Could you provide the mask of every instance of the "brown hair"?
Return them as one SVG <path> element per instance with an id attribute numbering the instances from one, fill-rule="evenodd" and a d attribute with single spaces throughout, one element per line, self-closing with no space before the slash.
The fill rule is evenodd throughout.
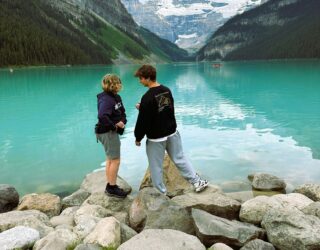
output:
<path id="1" fill-rule="evenodd" d="M 146 79 L 148 79 L 152 81 L 156 81 L 156 70 L 153 66 L 149 65 L 143 65 L 135 72 L 134 76 L 137 77 L 141 78 L 142 77 Z"/>
<path id="2" fill-rule="evenodd" d="M 120 79 L 117 75 L 113 74 L 108 74 L 103 77 L 101 85 L 102 85 L 102 89 L 107 92 L 109 92 L 116 93 L 120 91 L 122 87 L 122 83 Z"/>

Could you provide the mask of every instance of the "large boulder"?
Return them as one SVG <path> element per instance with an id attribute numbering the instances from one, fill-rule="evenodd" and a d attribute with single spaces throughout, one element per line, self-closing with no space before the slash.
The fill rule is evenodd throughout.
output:
<path id="1" fill-rule="evenodd" d="M 197 208 L 206 211 L 211 214 L 229 219 L 234 219 L 238 218 L 238 216 L 241 204 L 237 201 L 225 195 L 226 194 L 217 193 L 216 190 L 212 190 L 208 188 L 200 193 L 188 193 L 184 195 L 174 197 L 171 201 L 174 201 L 180 205 L 189 209 L 193 208 Z"/>
<path id="2" fill-rule="evenodd" d="M 281 191 L 285 192 L 286 184 L 283 179 L 280 179 L 279 177 L 272 175 L 264 173 L 257 173 L 256 175 L 255 173 L 252 182 L 252 187 L 257 190 L 261 190 L 266 191 L 268 190 L 273 191 Z"/>
<path id="3" fill-rule="evenodd" d="M 0 234 L 0 249 L 4 250 L 19 249 L 27 249 L 32 248 L 35 242 L 40 239 L 40 235 L 38 231 L 34 229 L 27 227 L 22 226 L 18 226 L 3 232 L 1 233 Z"/>
<path id="4" fill-rule="evenodd" d="M 114 197 L 110 197 L 105 194 L 106 193 L 99 192 L 98 193 L 94 193 L 90 195 L 87 199 L 82 205 L 82 206 L 91 205 L 97 205 L 102 207 L 106 209 L 106 215 L 104 216 L 112 216 L 114 217 L 121 222 L 124 223 L 128 224 L 129 223 L 128 212 L 129 214 L 129 209 L 132 203 L 133 199 L 131 196 L 127 196 L 125 199 L 121 199 Z"/>
<path id="5" fill-rule="evenodd" d="M 210 247 L 215 243 L 223 243 L 229 246 L 238 248 L 242 246 L 251 240 L 258 238 L 263 239 L 265 235 L 265 231 L 262 229 L 248 223 L 245 223 L 234 220 L 232 221 L 213 215 L 201 210 L 197 209 L 192 209 L 192 215 L 194 222 L 196 230 L 196 234 L 201 241 L 206 247 Z"/>
<path id="6" fill-rule="evenodd" d="M 262 227 L 266 230 L 269 242 L 273 244 L 277 249 L 284 250 L 293 249 L 292 246 L 296 250 L 309 250 L 320 249 L 320 219 L 314 216 L 310 215 L 306 215 L 302 212 L 297 209 L 280 208 L 282 209 L 270 209 L 265 215 L 261 223 Z"/>
<path id="7" fill-rule="evenodd" d="M 144 188 L 139 192 L 137 196 L 134 200 L 130 208 L 129 215 L 129 219 L 130 225 L 135 231 L 139 232 L 145 229 L 173 229 L 192 234 L 194 234 L 194 229 L 191 218 L 190 213 L 187 209 L 170 200 L 169 198 L 161 193 L 157 190 L 153 188 Z"/>
<path id="8" fill-rule="evenodd" d="M 15 188 L 9 185 L 5 184 L 0 184 L 0 213 L 7 212 L 13 210 L 18 205 L 19 201 L 19 195 Z"/>
<path id="9" fill-rule="evenodd" d="M 168 196 L 173 197 L 177 195 L 180 195 L 187 191 L 192 190 L 193 186 L 186 180 L 182 177 L 179 171 L 168 155 L 166 153 L 163 163 L 163 181 L 167 189 Z M 150 169 L 148 168 L 140 185 L 140 190 L 146 187 L 153 187 L 151 178 Z"/>
<path id="10" fill-rule="evenodd" d="M 104 193 L 93 193 L 87 198 L 83 204 L 84 205 L 88 204 L 91 205 L 98 205 L 106 209 L 111 213 L 122 212 L 128 212 L 133 199 L 131 196 L 127 196 L 126 198 L 122 199 L 117 198 L 108 196 Z"/>
<path id="11" fill-rule="evenodd" d="M 148 229 L 143 231 L 126 242 L 121 245 L 118 250 L 169 250 L 205 250 L 205 246 L 194 236 L 178 231 L 170 229 Z"/>
<path id="12" fill-rule="evenodd" d="M 309 205 L 302 209 L 302 213 L 303 212 L 308 215 L 313 215 L 318 217 L 319 219 L 320 217 L 320 202 L 314 202 L 310 204 Z"/>
<path id="13" fill-rule="evenodd" d="M 302 185 L 293 190 L 293 192 L 298 193 L 300 193 L 306 196 L 314 201 L 320 201 L 320 185 L 316 184 L 305 184 L 303 185 Z"/>
<path id="14" fill-rule="evenodd" d="M 59 196 L 48 193 L 41 194 L 37 194 L 33 193 L 34 194 L 29 194 L 24 196 L 20 202 L 20 203 L 17 209 L 18 210 L 22 211 L 23 210 L 37 210 L 42 212 L 51 217 L 59 215 L 61 210 L 61 200 Z"/>
<path id="15" fill-rule="evenodd" d="M 48 216 L 41 212 L 36 210 L 30 210 L 26 211 L 13 211 L 1 214 L 0 215 L 0 232 L 4 231 L 17 226 L 23 226 L 32 228 L 38 231 L 39 232 L 41 237 L 43 237 L 49 233 L 53 231 L 53 229 L 48 217 Z"/>
<path id="16" fill-rule="evenodd" d="M 98 170 L 91 173 L 87 174 L 80 187 L 80 189 L 84 190 L 90 193 L 93 193 L 100 192 L 104 193 L 106 185 L 106 175 L 105 170 Z M 119 176 L 118 175 L 116 183 L 119 186 L 127 192 L 131 192 L 132 189 L 126 181 Z"/>
<path id="17" fill-rule="evenodd" d="M 239 215 L 241 221 L 247 222 L 253 224 L 259 225 L 261 222 L 266 212 L 270 209 L 275 209 L 280 208 L 282 207 L 280 203 L 275 200 L 270 199 L 270 197 L 264 196 L 259 196 L 247 201 L 242 204 L 241 207 Z"/>
<path id="18" fill-rule="evenodd" d="M 62 199 L 62 209 L 64 209 L 68 207 L 79 206 L 81 206 L 84 201 L 90 196 L 90 194 L 89 192 L 85 190 L 80 189 L 70 195 Z"/>
<path id="19" fill-rule="evenodd" d="M 75 212 L 74 216 L 74 220 L 76 224 L 74 231 L 81 239 L 85 238 L 96 226 L 97 223 L 103 218 L 107 216 L 108 216 L 109 212 L 107 209 L 99 205 L 92 204 L 84 204 Z"/>
<path id="20" fill-rule="evenodd" d="M 241 205 L 240 214 L 239 214 L 241 221 L 259 225 L 261 222 L 264 216 L 270 209 L 287 208 L 296 208 L 301 210 L 314 201 L 301 194 L 295 193 L 289 194 L 283 194 L 275 195 L 271 197 L 263 196 L 259 196 L 245 202 Z"/>
<path id="21" fill-rule="evenodd" d="M 101 219 L 101 218 L 90 215 L 82 215 L 84 216 L 79 216 L 76 221 L 76 225 L 73 229 L 73 231 L 77 234 L 80 239 L 84 239 L 87 235 L 91 233 L 97 224 Z"/>

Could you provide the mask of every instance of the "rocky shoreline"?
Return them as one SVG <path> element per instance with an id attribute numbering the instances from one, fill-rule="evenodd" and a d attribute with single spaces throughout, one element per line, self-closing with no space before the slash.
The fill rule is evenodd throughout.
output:
<path id="1" fill-rule="evenodd" d="M 147 172 L 136 195 L 130 195 L 124 199 L 113 198 L 105 195 L 105 174 L 103 170 L 91 173 L 86 176 L 78 190 L 69 196 L 62 199 L 58 196 L 50 193 L 40 194 L 27 194 L 20 199 L 14 187 L 0 183 L 0 250 L 14 249 L 79 250 L 89 249 L 150 250 L 156 249 L 167 250 L 217 250 L 240 249 L 244 250 L 293 249 L 320 249 L 320 184 L 305 184 L 294 188 L 293 193 L 285 194 L 286 183 L 280 178 L 264 173 L 257 173 L 249 176 L 251 191 L 231 192 L 225 194 L 219 186 L 211 185 L 202 193 L 194 193 L 190 184 L 182 178 L 172 162 L 166 157 L 164 164 L 164 180 L 169 192 L 167 197 L 151 187 L 150 173 Z M 131 187 L 120 176 L 116 183 L 127 191 L 131 191 Z M 228 183 L 230 188 L 235 183 Z"/>

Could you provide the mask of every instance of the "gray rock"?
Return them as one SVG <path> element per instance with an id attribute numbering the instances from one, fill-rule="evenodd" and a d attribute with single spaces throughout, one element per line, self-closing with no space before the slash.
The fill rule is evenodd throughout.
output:
<path id="1" fill-rule="evenodd" d="M 79 222 L 81 217 L 84 216 L 89 216 L 101 218 L 108 216 L 108 210 L 103 207 L 99 205 L 95 205 L 85 204 L 79 208 L 76 212 L 74 216 L 74 219 L 77 225 Z"/>
<path id="2" fill-rule="evenodd" d="M 314 202 L 302 209 L 302 212 L 308 215 L 313 215 L 318 217 L 319 219 L 320 217 L 320 202 Z"/>
<path id="3" fill-rule="evenodd" d="M 63 216 L 74 216 L 76 212 L 80 207 L 81 206 L 75 206 L 73 207 L 69 207 L 63 210 L 60 215 Z"/>
<path id="4" fill-rule="evenodd" d="M 17 226 L 24 226 L 32 228 L 38 231 L 39 231 L 41 237 L 43 237 L 49 233 L 53 231 L 52 225 L 49 221 L 49 220 L 48 216 L 41 212 L 36 210 L 29 210 L 27 211 L 13 211 L 1 214 L 0 215 L 0 232 L 4 231 Z"/>
<path id="5" fill-rule="evenodd" d="M 271 196 L 279 194 L 282 194 L 282 192 L 276 191 L 265 191 L 253 190 L 251 191 L 243 191 L 237 192 L 225 193 L 227 196 L 240 202 L 241 204 L 255 197 L 260 196 Z"/>
<path id="6" fill-rule="evenodd" d="M 192 185 L 186 180 L 182 177 L 179 171 L 168 155 L 166 154 L 164 158 L 163 165 L 163 181 L 167 189 L 168 195 L 168 196 L 172 197 L 183 194 L 185 192 L 191 189 L 192 189 Z M 149 168 L 147 168 L 146 172 L 140 186 L 139 190 L 141 190 L 146 187 L 153 187 L 152 183 L 151 176 Z"/>
<path id="7" fill-rule="evenodd" d="M 121 212 L 128 212 L 133 199 L 131 196 L 127 196 L 125 199 L 121 199 L 114 197 L 110 197 L 105 194 L 106 193 L 97 192 L 99 193 L 94 193 L 89 196 L 87 200 L 83 203 L 83 206 L 87 204 L 92 205 L 98 205 L 108 210 L 109 211 L 109 215 L 113 215 L 114 213 Z"/>
<path id="8" fill-rule="evenodd" d="M 280 208 L 282 207 L 280 203 L 278 201 L 274 200 L 269 197 L 265 196 L 259 196 L 244 202 L 241 206 L 241 207 L 239 215 L 241 221 L 247 222 L 253 224 L 260 225 L 261 222 L 266 212 L 270 209 L 275 209 Z"/>
<path id="9" fill-rule="evenodd" d="M 314 201 L 320 201 L 320 185 L 316 184 L 305 184 L 296 188 L 293 192 L 298 193 L 304 194 L 306 196 Z"/>
<path id="10" fill-rule="evenodd" d="M 86 176 L 81 185 L 80 188 L 92 194 L 93 193 L 99 192 L 104 193 L 106 185 L 106 179 L 105 170 L 99 170 L 91 173 L 87 175 Z M 132 188 L 130 187 L 128 183 L 119 176 L 118 175 L 117 182 L 116 180 L 117 185 L 124 189 L 125 191 L 130 192 L 131 192 Z"/>
<path id="11" fill-rule="evenodd" d="M 256 239 L 251 241 L 241 248 L 240 250 L 275 250 L 274 246 L 271 244 L 267 242 L 263 241 L 259 239 Z"/>
<path id="12" fill-rule="evenodd" d="M 301 210 L 310 204 L 314 202 L 313 201 L 307 197 L 301 194 L 297 193 L 292 193 L 288 194 L 281 194 L 270 197 L 270 199 L 274 200 L 278 202 L 285 208 L 296 208 L 299 210 Z"/>
<path id="13" fill-rule="evenodd" d="M 90 196 L 90 194 L 89 192 L 85 190 L 80 189 L 75 192 L 71 194 L 71 195 L 64 198 L 63 197 L 62 204 L 62 209 L 64 209 L 70 207 L 77 206 L 81 206 L 84 201 Z"/>
<path id="14" fill-rule="evenodd" d="M 46 236 L 35 243 L 33 250 L 38 250 L 42 249 L 49 250 L 64 250 L 69 248 L 73 249 L 75 247 L 74 246 L 78 245 L 80 241 L 76 234 L 71 231 L 67 229 L 57 229 L 57 230 L 50 233 Z"/>
<path id="15" fill-rule="evenodd" d="M 34 229 L 27 227 L 21 226 L 17 226 L 1 233 L 0 234 L 0 248 L 1 250 L 22 249 L 27 249 L 32 248 L 35 242 L 40 239 L 40 235 L 38 231 Z"/>
<path id="16" fill-rule="evenodd" d="M 258 238 L 263 239 L 265 235 L 265 231 L 262 229 L 254 226 L 250 224 L 241 222 L 234 220 L 232 221 L 212 215 L 204 211 L 196 209 L 192 209 L 192 214 L 196 230 L 196 234 L 203 244 L 207 247 L 211 246 L 215 243 L 223 243 L 229 246 L 234 247 L 240 247 L 242 246 L 251 240 Z"/>
<path id="17" fill-rule="evenodd" d="M 200 193 L 190 193 L 183 195 L 174 197 L 171 201 L 174 201 L 180 205 L 189 209 L 193 208 L 197 208 L 206 211 L 211 214 L 221 217 L 231 219 L 237 219 L 238 217 L 241 204 L 237 201 L 229 197 L 224 194 L 213 192 L 208 191 L 210 190 L 205 190 Z"/>
<path id="18" fill-rule="evenodd" d="M 281 179 L 276 176 L 268 174 L 262 173 L 259 173 L 255 174 L 252 182 L 252 186 L 254 189 L 261 190 L 274 190 L 276 191 L 281 190 L 285 191 L 286 185 L 286 183 Z"/>
<path id="19" fill-rule="evenodd" d="M 273 244 L 277 249 L 284 250 L 292 249 L 293 245 L 295 250 L 309 250 L 320 249 L 320 218 L 310 215 L 306 215 L 302 212 L 297 209 L 292 208 L 292 209 L 283 208 L 281 209 L 272 209 L 267 212 L 263 219 L 261 223 L 262 227 L 266 229 L 269 242 Z"/>
<path id="20" fill-rule="evenodd" d="M 50 221 L 53 227 L 56 227 L 61 225 L 65 225 L 73 227 L 74 225 L 74 220 L 73 216 L 67 216 L 59 215 L 61 216 L 56 216 L 51 218 Z"/>
<path id="21" fill-rule="evenodd" d="M 119 250 L 174 250 L 204 250 L 206 249 L 196 237 L 179 231 L 168 229 L 148 229 L 143 231 L 126 242 L 120 245 Z"/>
<path id="22" fill-rule="evenodd" d="M 217 243 L 213 245 L 207 250 L 231 250 L 233 249 L 225 244 L 221 243 Z"/>
<path id="23" fill-rule="evenodd" d="M 96 217 L 89 215 L 82 215 L 84 216 L 79 216 L 76 221 L 76 225 L 73 230 L 78 236 L 80 239 L 84 239 L 95 227 L 101 218 Z"/>
<path id="24" fill-rule="evenodd" d="M 173 229 L 192 234 L 194 234 L 194 229 L 192 221 L 190 214 L 187 209 L 170 200 L 169 198 L 162 194 L 157 190 L 153 188 L 145 188 L 140 191 L 138 195 L 134 200 L 130 208 L 129 215 L 130 227 L 131 227 L 138 232 L 140 232 L 144 229 Z"/>
<path id="25" fill-rule="evenodd" d="M 137 232 L 135 231 L 127 225 L 123 223 L 120 224 L 121 234 L 121 244 L 127 241 L 136 235 L 137 235 Z"/>
<path id="26" fill-rule="evenodd" d="M 259 196 L 247 201 L 242 204 L 239 215 L 241 220 L 250 223 L 259 225 L 267 211 L 271 209 L 286 208 L 295 208 L 300 210 L 312 203 L 312 200 L 301 194 L 296 193 L 286 194 L 287 195 L 281 194 L 275 195 L 271 197 L 263 196 Z"/>
<path id="27" fill-rule="evenodd" d="M 18 206 L 19 200 L 19 195 L 15 188 L 9 185 L 5 184 L 0 184 L 0 213 L 11 211 L 13 209 Z"/>

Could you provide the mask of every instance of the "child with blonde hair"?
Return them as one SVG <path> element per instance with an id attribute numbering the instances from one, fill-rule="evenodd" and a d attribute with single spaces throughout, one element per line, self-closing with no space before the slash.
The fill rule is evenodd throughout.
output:
<path id="1" fill-rule="evenodd" d="M 121 146 L 119 134 L 123 134 L 126 122 L 127 122 L 126 117 L 125 109 L 121 98 L 118 94 L 122 88 L 122 83 L 119 77 L 113 74 L 106 74 L 101 81 L 103 92 L 97 95 L 98 117 L 98 123 L 96 124 L 95 131 L 97 138 L 104 147 L 106 155 L 106 173 L 107 183 L 105 192 L 108 196 L 112 196 L 120 198 L 125 198 L 128 194 L 116 184 L 117 176 L 120 164 L 120 146 Z"/>

